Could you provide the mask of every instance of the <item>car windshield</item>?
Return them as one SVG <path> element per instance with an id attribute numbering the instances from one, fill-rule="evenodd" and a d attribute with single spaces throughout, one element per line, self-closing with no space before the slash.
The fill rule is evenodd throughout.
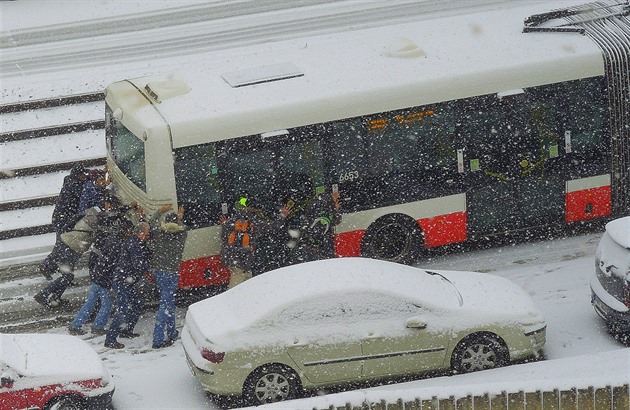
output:
<path id="1" fill-rule="evenodd" d="M 458 299 L 459 305 L 460 307 L 463 306 L 463 298 L 461 294 L 455 285 L 448 279 L 441 274 L 433 271 L 429 271 L 427 270 L 426 272 L 431 275 L 433 275 L 439 277 L 445 282 L 449 285 L 448 287 Z"/>

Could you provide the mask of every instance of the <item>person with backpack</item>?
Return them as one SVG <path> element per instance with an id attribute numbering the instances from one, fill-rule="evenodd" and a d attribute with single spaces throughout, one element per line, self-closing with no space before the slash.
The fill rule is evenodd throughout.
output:
<path id="1" fill-rule="evenodd" d="M 329 196 L 322 187 L 314 188 L 311 179 L 303 175 L 297 187 L 289 190 L 289 202 L 295 203 L 291 212 L 287 217 L 288 238 L 287 243 L 289 257 L 287 264 L 293 264 L 335 257 L 334 240 L 334 227 L 340 223 L 342 218 L 341 205 L 338 191 L 334 191 Z"/>
<path id="2" fill-rule="evenodd" d="M 61 234 L 49 257 L 54 260 L 61 276 L 50 283 L 34 296 L 36 302 L 48 308 L 58 307 L 62 305 L 62 295 L 74 280 L 74 269 L 81 256 L 90 249 L 96 237 L 104 231 L 111 228 L 112 224 L 122 217 L 119 212 L 119 200 L 113 196 L 107 196 L 103 202 L 103 209 L 96 207 L 89 208 L 83 213 L 83 217 L 77 221 L 72 228 Z"/>
<path id="3" fill-rule="evenodd" d="M 181 221 L 183 217 L 184 210 L 181 206 L 176 213 L 172 211 L 172 205 L 168 204 L 160 208 L 149 221 L 151 228 L 151 238 L 148 242 L 148 246 L 151 251 L 150 267 L 156 284 L 159 290 L 159 304 L 154 327 L 152 349 L 158 349 L 170 346 L 179 337 L 179 333 L 176 329 L 175 312 L 175 296 L 179 281 L 179 270 L 185 242 L 187 237 L 187 232 Z"/>
<path id="4" fill-rule="evenodd" d="M 283 206 L 280 211 L 280 218 L 272 222 L 266 221 L 256 209 L 251 207 L 248 195 L 244 193 L 234 206 L 235 212 L 229 217 L 222 215 L 219 220 L 222 225 L 222 239 L 223 243 L 220 256 L 222 264 L 231 271 L 231 275 L 228 290 L 252 277 L 252 268 L 257 238 L 265 231 L 279 226 L 291 210 L 287 205 Z"/>

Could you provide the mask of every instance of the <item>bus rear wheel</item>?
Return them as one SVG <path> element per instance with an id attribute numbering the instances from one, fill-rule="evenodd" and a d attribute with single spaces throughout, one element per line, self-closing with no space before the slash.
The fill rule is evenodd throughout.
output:
<path id="1" fill-rule="evenodd" d="M 361 243 L 361 256 L 411 265 L 418 261 L 423 244 L 423 239 L 422 232 L 417 222 L 412 218 L 403 214 L 389 214 L 379 218 L 370 225 L 366 231 Z"/>

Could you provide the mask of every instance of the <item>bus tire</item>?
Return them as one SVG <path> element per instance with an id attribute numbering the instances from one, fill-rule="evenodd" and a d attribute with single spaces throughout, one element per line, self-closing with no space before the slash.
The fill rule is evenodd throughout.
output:
<path id="1" fill-rule="evenodd" d="M 419 258 L 423 244 L 423 236 L 421 228 L 415 220 L 409 216 L 404 214 L 389 214 L 379 218 L 369 226 L 361 242 L 361 256 L 411 265 L 415 263 Z"/>

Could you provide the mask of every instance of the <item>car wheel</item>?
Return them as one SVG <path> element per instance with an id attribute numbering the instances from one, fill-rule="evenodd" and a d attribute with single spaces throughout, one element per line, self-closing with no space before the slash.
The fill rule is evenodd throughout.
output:
<path id="1" fill-rule="evenodd" d="M 74 396 L 62 396 L 51 400 L 47 404 L 44 408 L 46 410 L 80 410 L 85 409 L 86 404 L 82 398 Z"/>
<path id="2" fill-rule="evenodd" d="M 301 395 L 301 385 L 298 375 L 291 369 L 285 366 L 277 364 L 268 364 L 260 367 L 250 374 L 245 383 L 243 395 L 246 402 L 251 405 L 258 405 L 294 399 Z"/>
<path id="3" fill-rule="evenodd" d="M 500 342 L 494 337 L 487 335 L 476 335 L 463 339 L 457 346 L 453 353 L 451 364 L 452 369 L 457 373 L 466 373 L 500 367 L 507 363 L 506 350 Z"/>
<path id="4" fill-rule="evenodd" d="M 418 260 L 423 244 L 423 239 L 422 232 L 417 222 L 412 218 L 403 214 L 389 214 L 379 218 L 368 227 L 361 243 L 361 252 L 362 256 L 405 264 L 413 264 Z"/>

